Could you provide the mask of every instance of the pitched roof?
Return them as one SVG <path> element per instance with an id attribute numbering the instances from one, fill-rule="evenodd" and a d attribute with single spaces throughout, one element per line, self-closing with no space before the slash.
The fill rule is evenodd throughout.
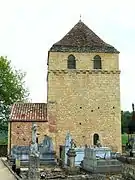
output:
<path id="1" fill-rule="evenodd" d="M 47 121 L 47 104 L 43 103 L 15 103 L 12 107 L 10 118 L 10 121 Z"/>
<path id="2" fill-rule="evenodd" d="M 51 48 L 50 51 L 65 52 L 70 52 L 68 51 L 77 52 L 98 52 L 115 53 L 119 53 L 114 47 L 106 43 L 100 38 L 90 29 L 81 21 L 79 21 L 62 39 L 54 44 Z"/>

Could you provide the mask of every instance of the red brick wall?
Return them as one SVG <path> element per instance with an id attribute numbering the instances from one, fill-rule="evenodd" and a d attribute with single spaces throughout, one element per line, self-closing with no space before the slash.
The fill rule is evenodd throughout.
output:
<path id="1" fill-rule="evenodd" d="M 31 130 L 32 126 L 32 122 L 12 122 L 11 127 L 11 147 L 12 149 L 13 145 L 21 145 L 21 146 L 25 145 L 29 145 L 31 141 L 32 132 Z M 44 139 L 44 135 L 48 135 L 48 136 L 52 137 L 54 146 L 54 149 L 56 149 L 56 131 L 57 133 L 56 124 L 56 120 L 55 111 L 48 111 L 48 122 L 37 122 L 37 130 L 39 135 L 38 136 L 39 143 Z M 8 148 L 10 148 L 10 140 L 9 143 Z M 9 139 L 10 137 L 10 132 L 9 134 Z M 10 131 L 10 128 L 9 129 Z"/>
<path id="2" fill-rule="evenodd" d="M 17 145 L 21 146 L 25 145 L 29 145 L 31 141 L 32 132 L 31 130 L 32 126 L 32 122 L 12 122 L 11 127 L 11 147 L 12 149 L 13 145 Z M 37 122 L 37 131 L 39 135 L 38 134 L 39 143 L 44 139 L 44 135 L 48 135 L 48 136 L 52 137 L 54 145 L 54 149 L 55 147 L 55 137 L 56 127 L 56 123 L 54 123 L 54 120 L 50 120 L 49 124 L 48 122 Z M 9 142 L 10 144 L 10 141 Z M 10 148 L 10 145 L 9 146 Z"/>
<path id="3" fill-rule="evenodd" d="M 12 122 L 11 129 L 11 148 L 14 145 L 29 145 L 29 144 L 31 140 L 31 131 L 32 123 L 30 122 Z"/>

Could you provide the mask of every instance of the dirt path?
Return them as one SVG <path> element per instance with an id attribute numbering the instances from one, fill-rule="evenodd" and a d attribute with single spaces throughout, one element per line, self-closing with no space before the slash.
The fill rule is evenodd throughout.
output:
<path id="1" fill-rule="evenodd" d="M 11 173 L 6 166 L 5 167 L 3 163 L 0 158 L 0 180 L 16 180 L 16 179 Z"/>

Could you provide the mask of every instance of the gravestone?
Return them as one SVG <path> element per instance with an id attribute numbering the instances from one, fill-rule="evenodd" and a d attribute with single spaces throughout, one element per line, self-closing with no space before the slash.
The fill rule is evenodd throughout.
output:
<path id="1" fill-rule="evenodd" d="M 68 159 L 68 164 L 67 164 L 70 168 L 74 168 L 75 166 L 75 159 L 76 153 L 74 147 L 74 142 L 72 138 L 70 143 L 71 145 L 71 146 L 68 151 L 67 153 Z"/>
<path id="2" fill-rule="evenodd" d="M 52 138 L 46 135 L 45 134 L 44 139 L 41 144 L 40 144 L 38 148 L 39 148 L 40 156 L 40 164 L 44 164 L 55 165 L 56 163 L 55 159 L 56 155 L 56 152 L 54 151 Z"/>
<path id="3" fill-rule="evenodd" d="M 71 143 L 72 137 L 69 131 L 68 131 L 66 135 L 65 141 L 65 145 L 61 146 L 61 156 L 62 162 L 63 162 L 66 167 L 67 165 L 67 160 L 68 162 L 67 157 L 67 153 L 71 147 Z M 84 147 L 76 147 L 76 144 L 74 144 L 74 149 L 76 153 L 75 160 L 75 166 L 80 166 L 80 164 L 84 157 Z"/>
<path id="4" fill-rule="evenodd" d="M 128 131 L 130 132 L 127 132 L 131 135 L 128 135 L 132 138 L 128 140 L 130 141 L 126 144 L 130 143 L 128 144 L 132 147 L 128 149 L 130 154 L 130 157 L 135 157 L 135 116 L 134 103 L 132 105 L 133 112 L 132 113 L 132 118 L 130 122 L 129 120 L 128 127 Z"/>
<path id="5" fill-rule="evenodd" d="M 76 147 L 75 150 L 76 154 L 75 161 L 75 166 L 80 166 L 81 163 L 84 157 L 84 149 L 86 148 L 82 147 Z"/>
<path id="6" fill-rule="evenodd" d="M 56 160 L 55 159 L 56 153 L 53 148 L 53 143 L 52 138 L 46 135 L 45 135 L 43 140 L 40 144 L 36 144 L 37 147 L 36 148 L 38 148 L 39 154 L 40 163 L 41 165 L 48 164 L 52 164 L 52 165 L 56 164 Z M 10 161 L 14 161 L 15 159 L 19 157 L 21 165 L 27 166 L 29 162 L 29 154 L 30 150 L 34 149 L 34 147 L 32 143 L 31 147 L 27 146 L 14 146 L 11 151 L 11 153 L 12 159 L 11 157 Z"/>
<path id="7" fill-rule="evenodd" d="M 69 131 L 68 131 L 66 135 L 65 142 L 65 147 L 71 147 L 71 143 L 72 137 Z"/>
<path id="8" fill-rule="evenodd" d="M 63 151 L 64 149 L 64 159 L 62 159 L 66 162 L 64 163 L 67 164 L 67 153 L 70 147 L 71 147 L 71 143 L 72 137 L 69 131 L 68 131 L 66 135 L 65 141 L 65 145 Z"/>
<path id="9" fill-rule="evenodd" d="M 121 162 L 120 162 L 116 159 L 112 158 L 111 153 L 111 149 L 107 147 L 90 147 L 92 148 L 86 147 L 85 150 L 84 161 L 83 159 L 82 168 L 85 170 L 94 173 L 112 173 L 121 172 L 122 166 Z"/>
<path id="10" fill-rule="evenodd" d="M 40 165 L 39 154 L 38 147 L 36 139 L 37 135 L 37 127 L 36 123 L 33 122 L 32 125 L 32 142 L 30 148 L 29 163 L 28 178 L 28 180 L 38 180 L 40 179 L 40 175 L 39 166 Z"/>
<path id="11" fill-rule="evenodd" d="M 11 150 L 11 156 L 10 160 L 11 162 L 19 158 L 20 160 L 21 165 L 25 165 L 24 164 L 28 165 L 29 157 L 30 147 L 28 146 L 13 146 Z"/>
<path id="12" fill-rule="evenodd" d="M 77 175 L 79 172 L 79 168 L 76 168 L 75 165 L 75 156 L 76 158 L 75 144 L 73 139 L 71 139 L 71 143 L 70 141 L 71 146 L 68 151 L 67 153 L 68 159 L 67 157 L 67 162 L 66 173 L 69 175 Z"/>

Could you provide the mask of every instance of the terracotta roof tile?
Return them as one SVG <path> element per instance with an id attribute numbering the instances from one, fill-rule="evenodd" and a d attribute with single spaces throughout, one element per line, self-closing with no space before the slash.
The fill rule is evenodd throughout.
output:
<path id="1" fill-rule="evenodd" d="M 106 43 L 101 39 L 90 29 L 81 21 L 79 21 L 62 39 L 56 43 L 51 47 L 50 51 L 63 52 L 70 52 L 68 51 L 77 52 L 98 52 L 115 53 L 119 53 L 114 47 Z"/>
<path id="2" fill-rule="evenodd" d="M 10 121 L 47 121 L 47 104 L 43 103 L 15 103 L 12 107 L 10 118 Z"/>

